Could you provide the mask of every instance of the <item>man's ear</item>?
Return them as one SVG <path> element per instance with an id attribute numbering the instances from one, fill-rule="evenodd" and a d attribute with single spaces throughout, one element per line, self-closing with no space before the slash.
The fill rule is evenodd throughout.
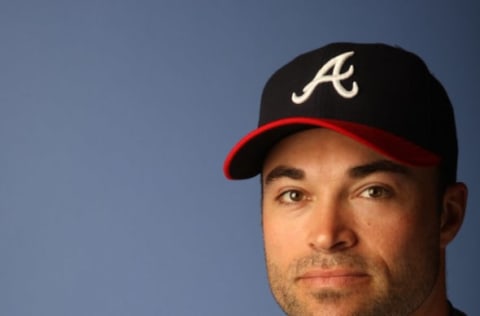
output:
<path id="1" fill-rule="evenodd" d="M 449 186 L 446 190 L 442 200 L 442 205 L 440 235 L 440 244 L 441 248 L 445 248 L 455 237 L 462 225 L 465 214 L 468 193 L 468 189 L 464 183 L 456 183 Z"/>

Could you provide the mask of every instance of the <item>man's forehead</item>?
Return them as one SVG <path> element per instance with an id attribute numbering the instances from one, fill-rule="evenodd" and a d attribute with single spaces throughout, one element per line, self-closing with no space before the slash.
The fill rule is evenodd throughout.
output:
<path id="1" fill-rule="evenodd" d="M 386 172 L 403 176 L 422 177 L 430 177 L 433 172 L 437 172 L 437 167 L 413 167 L 393 160 L 346 136 L 324 128 L 316 128 L 294 134 L 284 139 L 274 146 L 265 160 L 262 171 L 262 183 L 266 184 L 283 177 L 298 180 L 304 179 L 311 172 L 335 172 L 353 178 L 361 178 L 377 172 Z"/>
<path id="2" fill-rule="evenodd" d="M 397 163 L 390 160 L 383 159 L 369 162 L 359 165 L 354 165 L 344 170 L 345 176 L 352 179 L 360 179 L 379 172 L 396 174 L 404 176 L 410 175 L 411 169 L 403 164 Z M 270 170 L 265 173 L 262 173 L 262 182 L 266 185 L 280 178 L 288 178 L 294 180 L 303 180 L 308 176 L 308 172 L 304 169 L 286 165 L 279 165 Z"/>

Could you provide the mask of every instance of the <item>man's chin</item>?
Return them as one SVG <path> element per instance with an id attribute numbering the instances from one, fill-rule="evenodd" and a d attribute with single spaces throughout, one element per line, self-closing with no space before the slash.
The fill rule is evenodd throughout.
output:
<path id="1" fill-rule="evenodd" d="M 311 294 L 314 300 L 319 303 L 321 304 L 334 303 L 338 303 L 342 301 L 343 300 L 347 299 L 350 293 L 346 293 L 345 291 L 341 291 L 329 289 L 323 289 L 325 290 L 320 290 L 315 292 Z"/>
<path id="2" fill-rule="evenodd" d="M 330 289 L 323 289 L 308 293 L 299 293 L 296 297 L 297 299 L 290 300 L 290 304 L 280 304 L 285 313 L 290 316 L 321 316 L 323 315 L 335 316 L 368 315 L 382 315 L 375 312 L 378 309 L 377 302 L 370 297 L 366 297 L 366 293 L 361 293 L 353 291 Z"/>

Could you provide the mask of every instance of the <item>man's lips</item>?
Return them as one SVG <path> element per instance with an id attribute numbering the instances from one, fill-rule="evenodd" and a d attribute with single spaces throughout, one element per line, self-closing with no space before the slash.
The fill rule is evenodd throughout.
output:
<path id="1" fill-rule="evenodd" d="M 312 286 L 327 287 L 334 287 L 349 286 L 367 281 L 368 281 L 370 276 L 366 272 L 347 269 L 318 269 L 316 270 L 310 270 L 302 274 L 296 278 L 297 282 L 305 283 Z"/>

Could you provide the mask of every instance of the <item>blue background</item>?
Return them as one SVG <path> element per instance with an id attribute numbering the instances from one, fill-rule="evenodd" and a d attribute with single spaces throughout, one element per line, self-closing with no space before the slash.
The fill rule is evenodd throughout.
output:
<path id="1" fill-rule="evenodd" d="M 479 292 L 480 191 L 479 144 L 480 5 L 478 1 L 266 1 L 142 1 L 138 0 L 98 1 L 0 1 L 0 315 L 43 315 L 282 315 L 269 293 L 264 267 L 260 220 L 258 179 L 229 183 L 222 175 L 223 159 L 235 142 L 256 125 L 259 100 L 263 85 L 272 72 L 298 54 L 333 41 L 380 41 L 399 45 L 420 54 L 447 89 L 456 109 L 461 152 L 459 178 L 470 186 L 468 213 L 462 231 L 448 249 L 448 292 L 453 302 L 471 315 L 480 315 Z"/>

